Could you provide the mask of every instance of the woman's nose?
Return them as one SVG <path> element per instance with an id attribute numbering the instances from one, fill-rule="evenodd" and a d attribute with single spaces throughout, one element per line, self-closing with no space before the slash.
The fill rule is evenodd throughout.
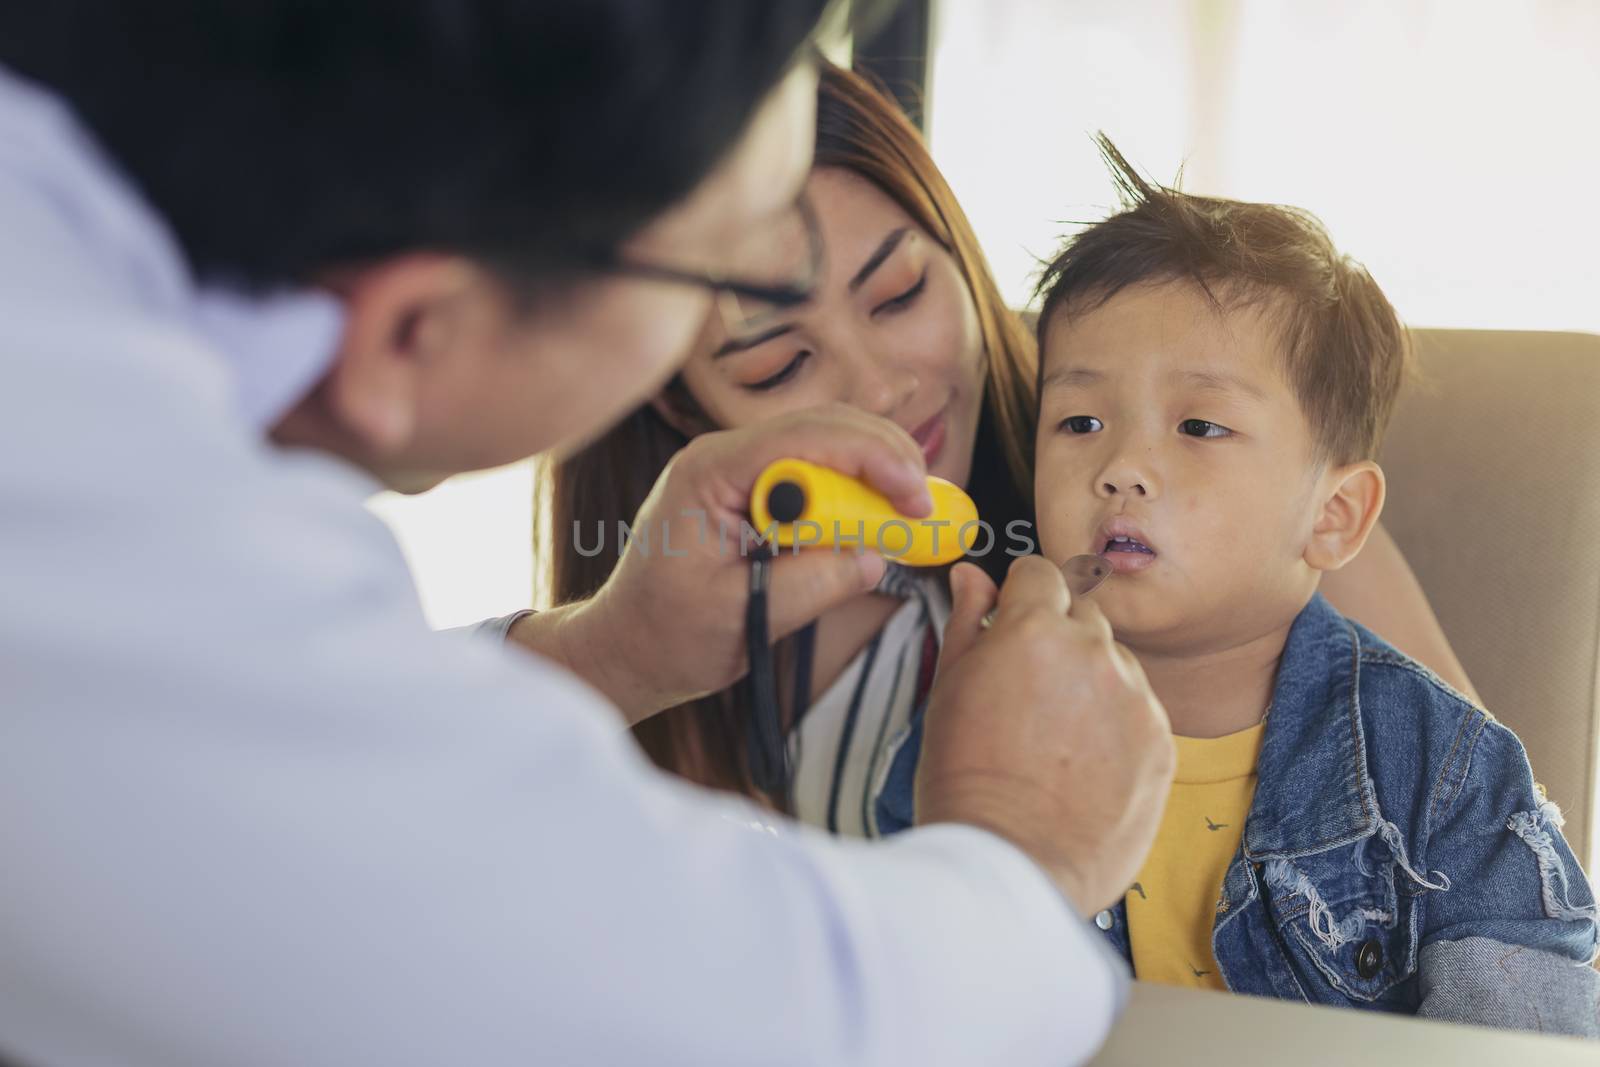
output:
<path id="1" fill-rule="evenodd" d="M 855 405 L 874 414 L 888 417 L 897 413 L 916 392 L 918 385 L 917 375 L 912 369 L 879 363 L 868 355 L 859 360 L 852 400 Z"/>

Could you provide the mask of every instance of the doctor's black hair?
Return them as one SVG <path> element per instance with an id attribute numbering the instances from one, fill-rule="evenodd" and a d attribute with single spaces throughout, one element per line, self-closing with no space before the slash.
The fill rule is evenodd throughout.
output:
<path id="1" fill-rule="evenodd" d="M 825 0 L 120 0 L 51 0 L 0 5 L 0 64 L 61 94 L 171 227 L 197 276 L 256 290 L 307 281 L 321 270 L 419 249 L 457 253 L 480 260 L 512 281 L 562 280 L 577 265 L 609 255 L 622 241 L 688 192 L 733 145 L 760 101 L 797 57 L 824 12 Z"/>

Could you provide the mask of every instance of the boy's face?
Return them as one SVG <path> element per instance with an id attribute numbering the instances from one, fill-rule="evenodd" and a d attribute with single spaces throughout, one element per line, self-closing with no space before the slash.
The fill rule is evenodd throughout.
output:
<path id="1" fill-rule="evenodd" d="M 1229 647 L 1287 624 L 1316 589 L 1316 572 L 1303 559 L 1315 517 L 1319 474 L 1309 425 L 1286 379 L 1278 334 L 1258 305 L 1220 314 L 1197 287 L 1185 282 L 1133 286 L 1087 314 L 1055 314 L 1047 332 L 1037 449 L 1036 484 L 1040 542 L 1045 555 L 1058 562 L 1079 553 L 1098 553 L 1113 566 L 1113 576 L 1094 594 L 1120 639 L 1136 649 L 1180 653 Z"/>

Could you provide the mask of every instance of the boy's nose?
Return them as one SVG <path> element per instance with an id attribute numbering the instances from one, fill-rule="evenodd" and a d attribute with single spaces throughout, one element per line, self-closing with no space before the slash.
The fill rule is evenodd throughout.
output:
<path id="1" fill-rule="evenodd" d="M 1105 497 L 1124 495 L 1143 497 L 1152 496 L 1158 487 L 1152 473 L 1146 465 L 1131 458 L 1119 458 L 1102 469 L 1097 490 L 1098 495 Z"/>
<path id="2" fill-rule="evenodd" d="M 1120 484 L 1116 481 L 1107 481 L 1103 483 L 1101 489 L 1104 494 L 1109 496 L 1124 493 L 1141 496 L 1148 496 L 1148 490 L 1143 481 L 1135 480 L 1128 480 Z"/>

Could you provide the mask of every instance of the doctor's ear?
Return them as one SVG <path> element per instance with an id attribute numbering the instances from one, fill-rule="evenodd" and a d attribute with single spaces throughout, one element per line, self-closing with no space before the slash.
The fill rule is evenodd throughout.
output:
<path id="1" fill-rule="evenodd" d="M 399 453 L 411 443 L 418 430 L 427 382 L 461 339 L 461 300 L 477 277 L 467 262 L 456 257 L 420 253 L 401 256 L 346 273 L 328 283 L 344 300 L 346 312 L 345 328 L 334 363 L 322 387 L 326 405 L 341 427 L 375 456 Z"/>
<path id="2" fill-rule="evenodd" d="M 687 440 L 718 428 L 703 412 L 688 390 L 680 375 L 673 378 L 649 403 L 657 416 L 670 427 Z"/>
<path id="3" fill-rule="evenodd" d="M 1375 462 L 1363 461 L 1330 469 L 1323 477 L 1319 490 L 1323 499 L 1303 555 L 1304 562 L 1318 571 L 1339 570 L 1358 554 L 1376 524 L 1385 500 L 1386 482 L 1381 468 Z"/>

